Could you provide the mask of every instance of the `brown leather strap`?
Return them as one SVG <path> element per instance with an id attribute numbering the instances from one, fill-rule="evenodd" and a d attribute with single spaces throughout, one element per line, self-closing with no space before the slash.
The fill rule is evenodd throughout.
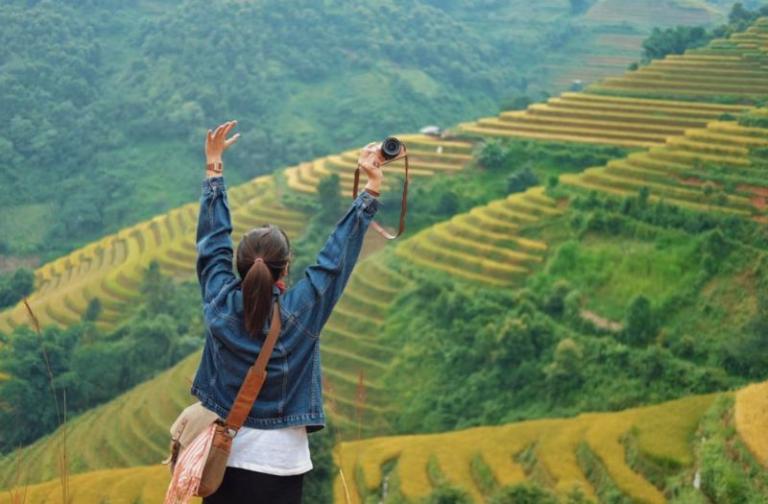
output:
<path id="1" fill-rule="evenodd" d="M 281 322 L 279 304 L 276 300 L 269 332 L 255 363 L 249 369 L 247 375 L 240 388 L 236 398 L 225 422 L 228 427 L 236 432 L 243 424 L 249 414 L 267 376 L 266 367 L 281 329 Z"/>
<path id="2" fill-rule="evenodd" d="M 384 238 L 391 240 L 400 236 L 405 231 L 405 220 L 407 212 L 407 195 L 409 180 L 409 161 L 407 153 L 401 158 L 405 160 L 405 179 L 404 179 L 399 226 L 397 234 L 393 235 L 385 230 L 379 223 L 374 220 L 371 224 Z M 359 164 L 354 173 L 353 195 L 353 199 L 357 197 L 359 187 L 360 169 Z M 382 166 L 394 161 L 402 159 L 398 157 L 384 162 Z M 402 149 L 405 149 L 404 144 Z"/>

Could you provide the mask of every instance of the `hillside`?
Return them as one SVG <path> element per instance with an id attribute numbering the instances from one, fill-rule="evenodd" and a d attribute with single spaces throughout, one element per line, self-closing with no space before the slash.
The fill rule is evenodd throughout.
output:
<path id="1" fill-rule="evenodd" d="M 504 138 L 573 141 L 645 148 L 663 143 L 668 137 L 682 134 L 687 128 L 704 127 L 708 122 L 726 115 L 732 116 L 764 100 L 768 92 L 768 18 L 759 20 L 745 32 L 735 34 L 729 39 L 714 40 L 706 47 L 686 51 L 684 55 L 670 55 L 619 77 L 608 78 L 590 86 L 583 93 L 566 93 L 543 104 L 535 104 L 524 111 L 503 113 L 497 117 L 483 118 L 474 122 L 460 124 L 458 129 L 469 134 Z"/>
<path id="2" fill-rule="evenodd" d="M 367 502 L 376 496 L 384 497 L 384 502 L 429 495 L 433 490 L 449 485 L 460 487 L 480 503 L 499 488 L 529 481 L 564 497 L 577 488 L 587 497 L 631 498 L 635 502 L 668 502 L 659 486 L 661 479 L 677 473 L 679 482 L 673 478 L 677 494 L 669 502 L 682 502 L 686 499 L 721 497 L 722 488 L 712 487 L 719 477 L 730 476 L 730 495 L 748 499 L 764 498 L 766 487 L 750 476 L 750 471 L 759 470 L 754 459 L 766 456 L 763 438 L 755 426 L 768 421 L 764 409 L 756 409 L 752 397 L 764 397 L 768 391 L 768 382 L 730 394 L 701 396 L 609 414 L 585 414 L 569 419 L 552 419 L 476 428 L 440 434 L 378 438 L 342 443 L 334 452 L 345 478 L 350 500 L 346 500 L 341 475 L 336 476 L 334 502 Z M 139 503 L 159 502 L 167 485 L 167 469 L 162 466 L 142 466 L 136 468 L 93 471 L 71 477 L 69 492 L 75 502 L 120 501 Z M 25 491 L 27 503 L 59 502 L 61 492 L 59 481 L 29 486 Z M 719 465 L 708 456 L 715 452 L 729 454 Z M 690 485 L 695 473 L 702 476 L 700 491 Z M 4 494 L 0 502 L 12 503 L 11 496 Z M 750 418 L 746 426 L 741 426 L 739 418 Z M 737 434 L 732 433 L 735 418 Z"/>
<path id="3" fill-rule="evenodd" d="M 0 195 L 0 207 L 9 218 L 0 222 L 0 253 L 47 262 L 111 233 L 194 200 L 203 132 L 210 125 L 236 116 L 243 134 L 240 148 L 231 154 L 231 181 L 241 183 L 276 169 L 358 146 L 396 131 L 416 131 L 427 124 L 450 125 L 465 118 L 497 112 L 499 103 L 519 95 L 535 97 L 565 89 L 573 77 L 588 81 L 616 72 L 638 57 L 641 38 L 650 31 L 641 10 L 600 2 L 585 14 L 564 0 L 531 3 L 520 0 L 456 2 L 417 1 L 404 5 L 385 0 L 368 9 L 349 1 L 323 6 L 301 0 L 246 2 L 187 0 L 181 3 L 157 0 L 45 3 L 12 0 L 0 5 L 0 22 L 7 27 L 0 38 L 0 107 L 8 119 L 0 129 L 3 174 L 16 189 Z M 677 0 L 665 11 L 665 23 L 719 23 L 731 2 L 720 3 L 719 11 Z M 627 23 L 619 27 L 610 15 L 619 13 Z M 573 76 L 573 68 L 598 70 Z"/>

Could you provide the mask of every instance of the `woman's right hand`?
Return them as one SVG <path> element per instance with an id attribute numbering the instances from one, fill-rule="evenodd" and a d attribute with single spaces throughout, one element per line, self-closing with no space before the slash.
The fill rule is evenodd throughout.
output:
<path id="1" fill-rule="evenodd" d="M 371 142 L 361 150 L 358 160 L 358 165 L 362 171 L 366 174 L 368 182 L 364 188 L 370 189 L 376 192 L 380 192 L 381 186 L 383 179 L 382 165 L 385 161 L 381 148 L 381 142 Z"/>

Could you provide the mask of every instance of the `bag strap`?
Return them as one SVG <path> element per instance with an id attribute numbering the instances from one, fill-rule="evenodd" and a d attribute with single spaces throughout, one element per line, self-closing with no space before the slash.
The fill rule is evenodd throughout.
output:
<path id="1" fill-rule="evenodd" d="M 255 363 L 250 367 L 225 422 L 227 427 L 236 431 L 240 429 L 251 410 L 267 376 L 266 367 L 281 329 L 279 302 L 275 301 L 272 319 L 269 332 Z"/>
<path id="2" fill-rule="evenodd" d="M 399 223 L 399 228 L 397 234 L 393 235 L 385 230 L 379 223 L 374 220 L 371 224 L 382 236 L 388 240 L 392 240 L 400 236 L 405 231 L 405 220 L 407 212 L 407 195 L 409 179 L 409 162 L 407 153 L 403 158 L 405 161 L 405 180 L 404 180 Z M 360 173 L 360 166 L 358 165 L 354 173 L 353 195 L 353 199 L 357 197 L 358 193 Z M 382 166 L 402 158 L 398 157 L 384 162 Z M 403 149 L 405 148 L 404 144 Z"/>

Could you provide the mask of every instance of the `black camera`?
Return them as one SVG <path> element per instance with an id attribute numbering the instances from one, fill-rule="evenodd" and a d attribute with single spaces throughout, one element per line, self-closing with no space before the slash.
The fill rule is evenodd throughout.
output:
<path id="1" fill-rule="evenodd" d="M 402 148 L 402 144 L 398 138 L 394 137 L 386 137 L 382 143 L 381 150 L 384 157 L 387 160 L 395 158 L 396 156 L 400 154 Z"/>

